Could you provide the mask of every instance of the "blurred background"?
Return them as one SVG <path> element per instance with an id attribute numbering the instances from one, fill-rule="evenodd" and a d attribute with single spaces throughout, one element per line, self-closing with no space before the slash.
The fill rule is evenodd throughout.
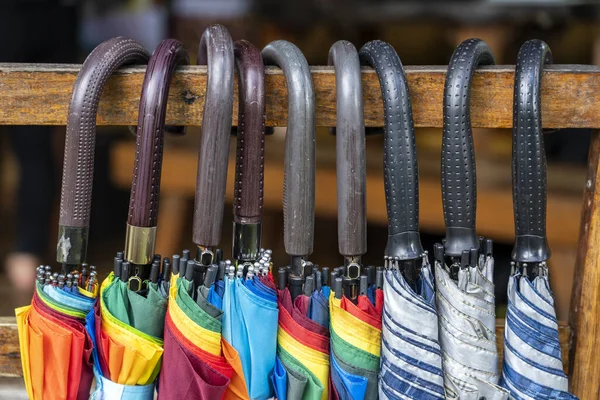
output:
<path id="1" fill-rule="evenodd" d="M 139 40 L 151 51 L 163 38 L 181 39 L 194 61 L 201 32 L 211 23 L 221 23 L 229 29 L 234 40 L 245 38 L 261 48 L 274 39 L 289 39 L 303 51 L 311 65 L 326 65 L 329 47 L 338 39 L 350 40 L 358 49 L 369 40 L 381 39 L 394 45 L 404 65 L 446 65 L 456 45 L 468 37 L 481 37 L 491 46 L 498 64 L 514 64 L 520 45 L 531 37 L 545 40 L 553 51 L 555 64 L 600 64 L 600 34 L 598 1 L 550 0 L 408 1 L 380 0 L 3 0 L 0 6 L 0 62 L 30 62 L 81 63 L 97 43 L 119 34 Z M 0 219 L 6 230 L 0 231 L 0 316 L 13 315 L 13 308 L 30 302 L 35 266 L 54 261 L 65 127 L 3 127 L 0 137 Z M 545 136 L 548 159 L 548 234 L 552 253 L 550 265 L 559 320 L 567 320 L 577 241 L 590 132 L 583 130 L 559 130 Z M 103 278 L 111 269 L 114 252 L 123 248 L 135 142 L 127 127 L 102 127 L 98 129 L 89 257 L 89 263 L 97 265 Z M 478 188 L 478 232 L 495 240 L 498 317 L 503 317 L 509 258 L 514 235 L 511 184 L 511 130 L 476 129 L 474 133 L 476 149 Z M 191 225 L 198 146 L 201 131 L 192 127 L 185 138 L 167 137 L 162 182 L 157 252 L 169 256 L 186 248 L 192 248 Z M 325 127 L 317 130 L 317 190 L 315 243 L 312 261 L 323 266 L 336 266 L 343 260 L 338 256 L 335 181 L 335 139 Z M 425 246 L 429 249 L 444 233 L 440 186 L 441 129 L 418 129 L 417 134 L 421 196 L 421 229 Z M 382 136 L 374 135 L 367 138 L 369 218 L 367 265 L 380 262 L 387 239 L 387 221 L 382 183 Z M 284 265 L 288 260 L 283 245 L 283 223 L 280 194 L 265 203 L 262 246 L 273 249 L 275 264 Z M 278 178 L 283 167 L 284 127 L 266 139 L 265 191 L 281 193 L 282 182 Z M 222 246 L 230 256 L 233 185 L 229 183 Z"/>

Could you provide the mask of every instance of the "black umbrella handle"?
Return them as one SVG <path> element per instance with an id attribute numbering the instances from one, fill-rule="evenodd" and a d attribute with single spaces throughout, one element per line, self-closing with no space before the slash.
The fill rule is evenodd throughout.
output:
<path id="1" fill-rule="evenodd" d="M 198 65 L 207 65 L 207 85 L 202 124 L 202 134 L 199 153 L 196 190 L 194 208 L 193 233 L 193 240 L 198 246 L 210 248 L 217 246 L 220 241 L 226 190 L 229 144 L 231 130 L 233 99 L 234 75 L 234 53 L 232 39 L 226 28 L 220 25 L 213 25 L 206 29 L 201 39 L 198 55 Z"/>
<path id="2" fill-rule="evenodd" d="M 284 242 L 286 253 L 292 256 L 304 257 L 310 255 L 313 251 L 315 208 L 315 139 L 316 121 L 314 88 L 309 67 L 305 57 L 297 47 L 288 41 L 278 40 L 270 43 L 261 51 L 266 64 L 274 64 L 281 67 L 285 76 L 288 95 L 288 114 L 285 157 L 283 199 L 284 221 Z"/>
<path id="3" fill-rule="evenodd" d="M 552 54 L 547 44 L 540 40 L 529 40 L 521 48 L 518 55 L 515 74 L 513 113 L 513 143 L 512 164 L 513 198 L 516 236 L 512 256 L 516 262 L 544 262 L 551 256 L 546 236 L 546 160 L 541 115 L 541 78 L 544 65 L 552 63 Z"/>
<path id="4" fill-rule="evenodd" d="M 163 153 L 165 122 L 168 95 L 172 76 L 177 66 L 190 64 L 188 54 L 181 42 L 173 39 L 168 39 L 163 41 L 158 45 L 149 61 L 145 75 L 140 100 L 136 140 L 136 148 L 128 216 L 125 249 L 125 260 L 134 264 L 143 265 L 151 263 L 154 255 L 157 221 L 159 205 L 160 187 Z"/>
<path id="5" fill-rule="evenodd" d="M 336 80 L 336 157 L 337 193 L 338 217 L 338 244 L 340 254 L 346 257 L 359 257 L 366 253 L 367 249 L 366 230 L 367 226 L 366 213 L 366 166 L 362 87 L 360 62 L 356 49 L 350 42 L 341 40 L 330 47 L 328 65 L 334 65 Z"/>
<path id="6" fill-rule="evenodd" d="M 384 256 L 394 259 L 407 260 L 420 258 L 423 253 L 419 232 L 419 203 L 418 168 L 416 150 L 414 125 L 408 85 L 401 61 L 393 47 L 387 43 L 380 41 L 371 41 L 364 45 L 360 51 L 361 62 L 375 68 L 380 84 L 384 107 L 384 180 L 388 221 L 388 240 Z"/>
<path id="7" fill-rule="evenodd" d="M 476 68 L 481 65 L 494 65 L 494 59 L 490 49 L 486 43 L 479 39 L 468 39 L 461 43 L 453 53 L 446 76 L 443 105 L 444 120 L 443 131 L 441 165 L 442 171 L 442 199 L 446 229 L 445 255 L 459 258 L 463 251 L 479 247 L 478 239 L 476 233 L 476 181 L 475 158 L 473 143 L 470 113 L 470 90 L 473 74 Z"/>
<path id="8" fill-rule="evenodd" d="M 234 208 L 233 212 L 234 220 L 233 257 L 238 260 L 249 261 L 258 259 L 261 243 L 261 228 L 264 192 L 264 179 L 265 107 L 264 66 L 260 50 L 245 39 L 234 42 L 234 51 L 239 82 L 239 100 L 236 163 L 236 175 L 234 189 Z"/>
<path id="9" fill-rule="evenodd" d="M 136 64 L 145 64 L 150 56 L 139 42 L 123 37 L 118 37 L 106 41 L 95 48 L 85 61 L 78 75 L 73 88 L 67 123 L 65 144 L 57 253 L 57 262 L 65 264 L 75 265 L 83 263 L 86 259 L 87 245 L 92 196 L 97 111 L 101 93 L 108 79 L 115 70 L 125 65 Z"/>

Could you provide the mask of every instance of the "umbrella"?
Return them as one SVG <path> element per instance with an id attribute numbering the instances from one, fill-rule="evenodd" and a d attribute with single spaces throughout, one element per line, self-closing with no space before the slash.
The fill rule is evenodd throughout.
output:
<path id="1" fill-rule="evenodd" d="M 22 364 L 26 388 L 30 399 L 88 399 L 93 377 L 92 359 L 93 339 L 87 332 L 86 315 L 93 310 L 98 289 L 96 273 L 93 267 L 86 264 L 87 246 L 93 177 L 96 114 L 101 92 L 109 76 L 122 65 L 147 62 L 148 54 L 139 43 L 129 39 L 118 37 L 104 42 L 94 49 L 84 63 L 74 85 L 67 125 L 59 226 L 59 240 L 57 246 L 57 261 L 62 264 L 62 274 L 52 273 L 50 266 L 38 268 L 38 280 L 31 305 L 16 310 L 20 342 Z"/>
<path id="2" fill-rule="evenodd" d="M 547 44 L 540 40 L 529 40 L 521 47 L 517 60 L 515 80 L 513 139 L 513 194 L 516 236 L 512 255 L 513 269 L 508 286 L 508 303 L 505 327 L 503 371 L 501 384 L 515 398 L 556 399 L 572 399 L 577 398 L 568 393 L 568 379 L 564 373 L 553 297 L 549 287 L 547 261 L 550 256 L 546 235 L 546 164 L 541 115 L 541 78 L 543 66 L 552 62 L 552 54 Z"/>
<path id="3" fill-rule="evenodd" d="M 278 40 L 268 44 L 262 52 L 265 63 L 282 67 L 288 91 L 288 115 L 285 151 L 284 184 L 284 243 L 286 252 L 291 258 L 289 273 L 287 268 L 280 268 L 278 272 L 278 286 L 279 316 L 277 336 L 277 358 L 272 377 L 277 398 L 290 400 L 303 399 L 327 399 L 329 395 L 329 337 L 327 328 L 310 319 L 307 315 L 312 289 L 314 266 L 307 258 L 312 253 L 314 230 L 315 174 L 315 104 L 313 84 L 308 63 L 299 49 L 290 42 Z"/>
<path id="4" fill-rule="evenodd" d="M 499 378 L 497 369 L 498 361 L 495 332 L 495 308 L 493 274 L 493 261 L 491 240 L 484 240 L 476 236 L 476 187 L 475 162 L 469 109 L 470 87 L 473 74 L 477 66 L 495 63 L 492 54 L 486 43 L 478 39 L 470 39 L 461 43 L 454 52 L 447 71 L 444 95 L 444 122 L 442 148 L 442 199 L 446 229 L 445 244 L 435 244 L 435 276 L 436 298 L 446 397 L 453 399 L 473 398 L 508 399 L 508 393 L 497 385 Z"/>
<path id="5" fill-rule="evenodd" d="M 373 41 L 364 45 L 360 51 L 361 60 L 374 68 L 379 78 L 384 105 L 384 155 L 385 187 L 388 218 L 388 240 L 385 252 L 385 267 L 383 287 L 385 301 L 383 313 L 381 367 L 379 394 L 380 398 L 413 398 L 444 399 L 444 390 L 441 352 L 438 337 L 438 323 L 433 286 L 433 274 L 419 237 L 418 180 L 418 167 L 416 154 L 415 133 L 407 82 L 400 59 L 391 45 L 380 41 Z"/>

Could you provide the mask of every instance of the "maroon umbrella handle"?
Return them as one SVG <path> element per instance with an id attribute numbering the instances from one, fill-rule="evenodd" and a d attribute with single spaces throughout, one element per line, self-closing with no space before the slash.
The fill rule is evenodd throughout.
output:
<path id="1" fill-rule="evenodd" d="M 150 56 L 140 43 L 123 37 L 118 37 L 106 41 L 95 48 L 85 61 L 74 84 L 67 123 L 65 144 L 57 253 L 57 261 L 64 264 L 77 265 L 85 262 L 86 258 L 92 195 L 97 110 L 102 90 L 108 79 L 116 69 L 128 64 L 145 64 Z"/>
<path id="2" fill-rule="evenodd" d="M 259 49 L 246 40 L 242 40 L 234 42 L 234 51 L 239 80 L 239 100 L 236 159 L 236 175 L 234 187 L 234 220 L 233 259 L 245 261 L 252 261 L 258 258 L 261 245 L 261 227 L 264 192 L 264 156 L 265 112 L 264 65 Z"/>
<path id="3" fill-rule="evenodd" d="M 446 230 L 445 255 L 452 257 L 460 257 L 463 251 L 469 251 L 473 248 L 480 248 L 476 232 L 476 181 L 475 158 L 472 135 L 470 112 L 470 89 L 473 75 L 477 66 L 494 64 L 494 58 L 488 45 L 480 39 L 468 39 L 461 43 L 454 52 L 450 61 L 446 75 L 443 104 L 444 123 L 443 130 L 441 162 L 442 174 L 442 200 Z"/>
<path id="4" fill-rule="evenodd" d="M 201 40 L 198 55 L 198 65 L 207 65 L 207 85 L 202 124 L 202 134 L 199 153 L 193 224 L 193 241 L 198 247 L 198 259 L 202 258 L 205 253 L 209 256 L 203 263 L 212 263 L 213 249 L 220 242 L 225 198 L 229 148 L 231 129 L 233 98 L 234 74 L 234 57 L 233 44 L 229 33 L 226 28 L 220 25 L 213 25 L 205 30 Z"/>
<path id="5" fill-rule="evenodd" d="M 513 199 L 516 237 L 512 255 L 513 261 L 525 263 L 546 261 L 551 255 L 546 236 L 546 193 L 547 183 L 546 160 L 541 115 L 541 78 L 544 65 L 552 64 L 552 54 L 548 45 L 540 40 L 529 40 L 521 48 L 518 55 L 515 73 L 513 116 L 513 144 L 512 163 Z"/>
<path id="6" fill-rule="evenodd" d="M 126 235 L 125 252 L 125 260 L 135 264 L 142 265 L 151 263 L 154 255 L 157 221 L 159 205 L 160 187 L 167 102 L 171 79 L 177 66 L 189 64 L 188 54 L 181 42 L 173 39 L 168 39 L 161 42 L 155 50 L 148 64 L 143 84 L 139 107 L 135 157 Z"/>

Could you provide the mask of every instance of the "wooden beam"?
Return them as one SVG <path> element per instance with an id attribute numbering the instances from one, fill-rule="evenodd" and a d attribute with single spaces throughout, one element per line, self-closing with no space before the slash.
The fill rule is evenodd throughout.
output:
<path id="1" fill-rule="evenodd" d="M 80 66 L 55 64 L 0 64 L 0 125 L 65 125 L 72 88 Z M 600 128 L 600 115 L 597 111 L 600 103 L 600 67 L 578 65 L 556 65 L 545 68 L 542 86 L 542 113 L 544 126 L 550 128 Z M 512 127 L 512 113 L 514 66 L 495 66 L 482 68 L 475 73 L 471 101 L 473 127 L 506 128 Z M 101 99 L 98 118 L 99 125 L 136 125 L 138 106 L 145 67 L 131 67 L 119 71 L 110 79 Z M 442 127 L 442 99 L 446 66 L 405 66 L 410 89 L 415 124 L 419 127 Z M 198 66 L 180 67 L 173 80 L 167 112 L 167 123 L 171 125 L 201 125 L 206 81 L 206 68 Z M 331 67 L 314 66 L 312 72 L 316 92 L 317 126 L 331 126 L 335 124 L 335 76 Z M 287 96 L 284 76 L 280 69 L 270 67 L 266 69 L 267 126 L 285 126 L 287 117 Z M 365 68 L 363 74 L 364 115 L 366 126 L 383 126 L 382 102 L 377 77 L 373 70 Z M 237 111 L 237 85 L 234 108 Z M 233 113 L 236 125 L 237 112 Z"/>

